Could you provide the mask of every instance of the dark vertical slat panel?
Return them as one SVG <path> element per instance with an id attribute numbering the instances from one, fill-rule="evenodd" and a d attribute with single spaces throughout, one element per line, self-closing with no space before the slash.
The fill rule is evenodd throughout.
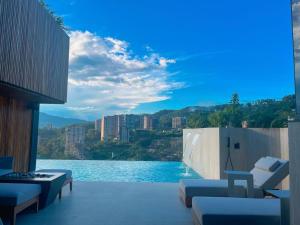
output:
<path id="1" fill-rule="evenodd" d="M 37 0 L 0 0 L 0 81 L 8 83 L 47 96 L 65 103 L 67 96 L 68 62 L 69 42 L 69 38 L 64 31 L 60 28 L 51 15 L 39 4 Z"/>
<path id="2" fill-rule="evenodd" d="M 32 118 L 32 110 L 27 103 L 10 98 L 0 97 L 0 156 L 13 156 L 15 160 L 14 163 L 14 171 L 24 172 L 28 171 L 28 167 L 30 158 L 30 146 L 31 140 Z"/>
<path id="3" fill-rule="evenodd" d="M 36 169 L 37 148 L 38 142 L 38 135 L 39 117 L 39 104 L 33 104 L 32 107 L 32 111 L 31 130 L 31 135 L 30 150 L 29 165 L 28 170 L 31 171 L 35 171 Z"/>

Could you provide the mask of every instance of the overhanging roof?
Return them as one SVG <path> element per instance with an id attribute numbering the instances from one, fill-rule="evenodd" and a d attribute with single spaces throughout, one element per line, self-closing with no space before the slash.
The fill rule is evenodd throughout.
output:
<path id="1" fill-rule="evenodd" d="M 31 101 L 42 103 L 62 103 L 66 102 L 67 96 L 68 65 L 69 47 L 69 37 L 48 12 L 37 0 L 0 0 L 0 94 L 6 96 L 16 96 Z"/>

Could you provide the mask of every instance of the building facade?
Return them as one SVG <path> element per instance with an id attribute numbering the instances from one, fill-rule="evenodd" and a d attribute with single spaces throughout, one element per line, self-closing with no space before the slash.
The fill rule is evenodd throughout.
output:
<path id="1" fill-rule="evenodd" d="M 129 131 L 132 127 L 132 123 L 130 119 L 131 118 L 126 115 L 116 115 L 112 116 L 105 116 L 102 118 L 101 129 L 101 141 L 107 142 L 116 141 L 114 142 L 128 143 L 129 141 Z"/>
<path id="2" fill-rule="evenodd" d="M 115 141 L 118 136 L 118 130 L 119 120 L 118 115 L 113 115 L 115 116 L 105 116 L 102 118 L 101 125 L 101 141 L 107 142 L 108 141 Z"/>
<path id="3" fill-rule="evenodd" d="M 101 130 L 101 121 L 103 120 L 99 119 L 97 120 L 95 120 L 94 125 L 94 127 L 95 131 L 100 132 Z"/>
<path id="4" fill-rule="evenodd" d="M 134 114 L 129 115 L 124 114 L 124 115 L 105 116 L 102 118 L 101 127 L 101 141 L 107 142 L 110 141 L 115 141 L 123 143 L 125 143 L 129 142 L 130 138 L 130 131 L 133 130 L 143 129 L 146 130 L 151 130 L 155 128 L 158 124 L 158 121 L 153 118 L 150 116 L 136 115 L 132 115 Z"/>
<path id="5" fill-rule="evenodd" d="M 136 129 L 140 129 L 144 127 L 141 126 L 143 125 L 143 121 L 141 120 L 142 116 L 138 115 L 135 115 L 131 114 L 129 115 L 124 115 L 126 123 L 127 128 L 132 130 Z"/>
<path id="6" fill-rule="evenodd" d="M 143 119 L 143 129 L 146 130 L 152 130 L 153 128 L 153 118 L 151 116 L 145 115 Z"/>
<path id="7" fill-rule="evenodd" d="M 172 128 L 175 129 L 182 129 L 186 127 L 186 118 L 184 117 L 173 117 L 172 120 Z"/>
<path id="8" fill-rule="evenodd" d="M 82 154 L 83 147 L 85 143 L 85 128 L 81 126 L 70 126 L 72 127 L 67 127 L 65 130 L 65 154 L 70 155 L 78 159 L 83 159 L 83 152 Z"/>
<path id="9" fill-rule="evenodd" d="M 119 132 L 118 141 L 121 143 L 128 143 L 129 141 L 129 136 L 130 138 L 129 131 L 128 127 L 124 126 L 122 126 L 119 128 Z"/>

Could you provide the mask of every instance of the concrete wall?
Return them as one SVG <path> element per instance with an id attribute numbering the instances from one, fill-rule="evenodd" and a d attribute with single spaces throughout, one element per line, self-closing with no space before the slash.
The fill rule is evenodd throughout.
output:
<path id="1" fill-rule="evenodd" d="M 253 167 L 254 163 L 260 158 L 267 155 L 274 156 L 285 159 L 289 159 L 288 144 L 288 129 L 286 128 L 279 129 L 275 128 L 269 129 L 261 129 L 257 128 L 253 129 L 233 128 L 206 128 L 204 129 L 185 129 L 183 135 L 183 150 L 184 154 L 183 161 L 199 173 L 205 178 L 210 178 L 219 179 L 226 178 L 223 172 L 226 169 L 231 169 L 230 163 L 225 169 L 226 160 L 228 155 L 227 141 L 229 136 L 231 141 L 230 151 L 233 164 L 235 170 L 239 170 L 250 171 Z M 283 188 L 288 188 L 288 179 L 286 179 L 283 184 Z M 193 146 L 193 138 L 198 134 L 199 137 Z M 239 144 L 239 149 L 234 147 L 235 144 Z"/>
<path id="2" fill-rule="evenodd" d="M 300 153 L 299 149 L 300 143 L 300 133 L 299 135 L 300 127 L 300 122 L 293 122 L 289 124 L 289 138 L 290 166 L 290 189 L 291 193 L 290 200 L 291 225 L 298 225 L 300 222 L 300 209 L 299 205 L 300 193 Z"/>
<path id="3" fill-rule="evenodd" d="M 235 128 L 221 128 L 220 137 L 220 177 L 225 179 L 226 175 L 223 172 L 225 168 L 226 159 L 228 154 L 227 145 L 227 138 L 230 137 L 231 141 L 231 145 L 230 150 L 235 171 L 236 170 L 250 171 L 253 167 L 256 161 L 260 158 L 264 156 L 273 156 L 284 159 L 288 159 L 289 152 L 288 151 L 288 128 L 275 128 L 269 129 L 255 128 L 251 129 Z M 288 188 L 288 182 L 289 184 L 288 177 L 283 183 L 283 188 Z M 241 148 L 237 149 L 233 146 L 237 143 L 239 143 L 240 147 Z M 227 169 L 231 169 L 231 167 L 227 167 Z"/>
<path id="4" fill-rule="evenodd" d="M 220 162 L 219 155 L 220 157 L 219 129 L 215 128 L 207 128 L 203 129 L 183 129 L 183 161 L 189 166 L 199 173 L 203 177 L 211 179 L 219 179 L 220 175 Z"/>

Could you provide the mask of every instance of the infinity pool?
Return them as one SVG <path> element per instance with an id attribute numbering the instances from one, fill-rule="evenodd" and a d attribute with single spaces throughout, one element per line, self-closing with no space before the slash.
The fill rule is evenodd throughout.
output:
<path id="1" fill-rule="evenodd" d="M 61 168 L 73 170 L 73 179 L 79 181 L 101 181 L 124 182 L 177 182 L 183 178 L 201 178 L 198 174 L 191 169 L 187 168 L 182 162 L 168 162 L 146 161 L 112 161 L 90 160 L 37 160 L 37 169 L 57 169 Z"/>

